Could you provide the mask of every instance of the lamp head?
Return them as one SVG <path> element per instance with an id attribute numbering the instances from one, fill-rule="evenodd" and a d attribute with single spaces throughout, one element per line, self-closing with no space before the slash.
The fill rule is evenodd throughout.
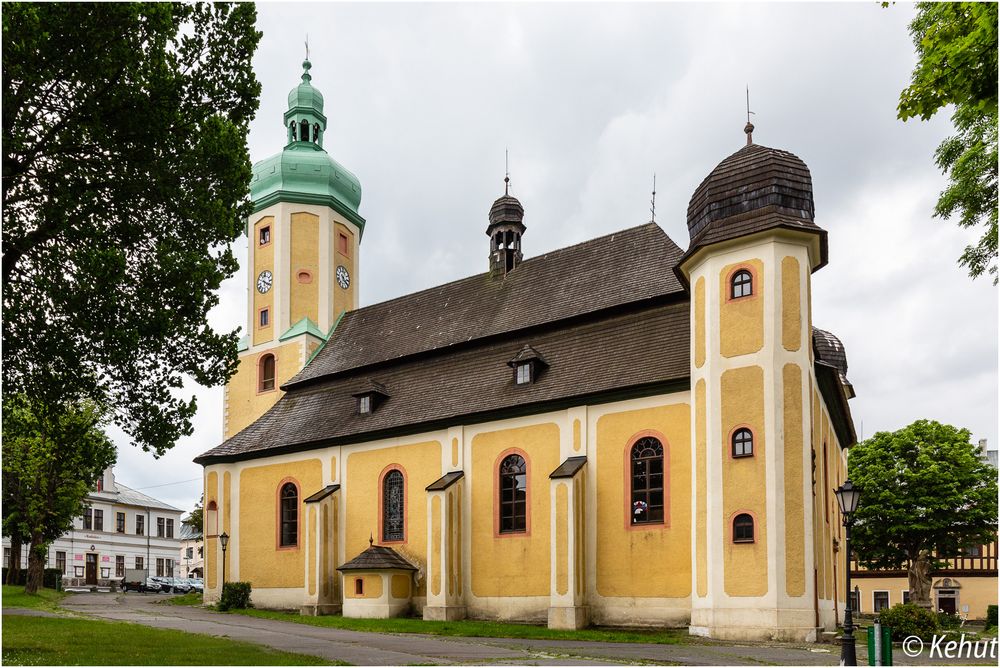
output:
<path id="1" fill-rule="evenodd" d="M 227 533 L 223 532 L 219 537 L 222 549 L 225 551 L 227 547 L 230 537 Z"/>
<path id="2" fill-rule="evenodd" d="M 847 480 L 838 488 L 834 490 L 836 496 L 842 513 L 846 518 L 854 513 L 857 509 L 860 497 L 860 490 L 856 488 L 850 480 Z"/>

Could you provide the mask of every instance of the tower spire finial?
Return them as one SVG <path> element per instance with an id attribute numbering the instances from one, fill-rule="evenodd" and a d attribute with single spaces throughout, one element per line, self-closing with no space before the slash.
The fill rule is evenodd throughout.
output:
<path id="1" fill-rule="evenodd" d="M 504 180 L 505 186 L 505 195 L 509 195 L 509 184 L 510 180 L 509 175 L 509 151 L 505 146 L 505 176 Z"/>
<path id="2" fill-rule="evenodd" d="M 306 60 L 310 60 L 310 54 L 309 47 L 308 34 L 307 32 L 305 40 Z"/>
<path id="3" fill-rule="evenodd" d="M 752 134 L 754 127 L 750 120 L 750 115 L 755 113 L 750 110 L 749 99 L 749 87 L 747 84 L 746 91 L 747 122 L 744 131 L 747 136 L 747 144 L 748 146 L 752 144 Z"/>
<path id="4" fill-rule="evenodd" d="M 651 221 L 649 222 L 655 223 L 655 207 L 656 185 L 656 175 L 654 170 L 653 175 L 653 182 L 651 202 Z"/>

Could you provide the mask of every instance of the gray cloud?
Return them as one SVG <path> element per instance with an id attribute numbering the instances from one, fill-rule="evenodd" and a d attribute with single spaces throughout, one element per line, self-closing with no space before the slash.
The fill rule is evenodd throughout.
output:
<path id="1" fill-rule="evenodd" d="M 814 322 L 837 333 L 846 345 L 858 398 L 851 404 L 867 435 L 927 417 L 964 426 L 997 444 L 997 292 L 987 281 L 972 282 L 954 262 L 974 234 L 929 215 L 944 181 L 932 163 L 933 149 L 951 131 L 946 118 L 902 124 L 895 117 L 896 100 L 916 61 L 906 27 L 914 9 L 902 3 L 883 10 L 876 3 L 814 4 L 263 4 L 258 5 L 262 42 L 253 62 L 264 91 L 249 141 L 254 161 L 281 150 L 286 93 L 298 82 L 305 32 L 310 36 L 313 83 L 324 92 L 329 123 L 325 147 L 363 182 L 362 214 L 367 218 L 359 278 L 363 305 L 486 270 L 486 212 L 502 189 L 505 146 L 510 148 L 513 191 L 526 208 L 525 254 L 533 255 L 647 221 L 652 171 L 657 173 L 657 222 L 684 248 L 687 244 L 685 214 L 689 196 L 712 167 L 744 144 L 745 86 L 749 83 L 756 142 L 796 152 L 813 170 L 818 223 L 830 233 L 830 264 L 814 276 Z M 119 479 L 137 487 L 200 477 L 192 458 L 220 441 L 222 390 L 200 390 L 195 434 L 156 463 L 121 440 Z M 229 330 L 245 321 L 246 277 L 242 271 L 222 287 L 222 303 L 212 314 L 213 326 Z M 199 497 L 199 482 L 147 490 L 185 509 Z"/>

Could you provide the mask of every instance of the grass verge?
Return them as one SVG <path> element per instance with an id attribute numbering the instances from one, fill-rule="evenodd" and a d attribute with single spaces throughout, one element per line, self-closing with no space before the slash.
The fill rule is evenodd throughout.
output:
<path id="1" fill-rule="evenodd" d="M 378 619 L 357 619 L 338 616 L 303 616 L 298 613 L 250 609 L 246 610 L 233 610 L 229 613 L 316 626 L 366 632 L 393 633 L 412 633 L 447 636 L 612 642 L 623 643 L 683 644 L 689 637 L 684 629 L 663 629 L 637 630 L 611 629 L 553 630 L 542 626 L 485 621 L 466 620 L 445 622 L 406 618 Z"/>
<path id="2" fill-rule="evenodd" d="M 2 585 L 2 608 L 27 608 L 47 610 L 53 610 L 57 607 L 60 600 L 64 597 L 66 593 L 44 588 L 39 589 L 36 594 L 26 594 L 22 585 Z"/>
<path id="3" fill-rule="evenodd" d="M 168 605 L 191 606 L 200 606 L 203 602 L 203 594 L 195 592 L 191 592 L 186 594 L 174 596 L 159 602 L 162 604 Z"/>
<path id="4" fill-rule="evenodd" d="M 50 618 L 7 615 L 3 618 L 2 661 L 4 665 L 303 665 L 329 665 L 330 661 L 314 656 L 282 652 L 254 644 L 173 630 L 151 628 L 135 624 L 73 618 Z"/>

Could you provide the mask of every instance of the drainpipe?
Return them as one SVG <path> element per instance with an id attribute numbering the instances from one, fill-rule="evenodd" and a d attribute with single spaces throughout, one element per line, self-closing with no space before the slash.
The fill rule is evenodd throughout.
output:
<path id="1" fill-rule="evenodd" d="M 150 522 L 150 509 L 147 505 L 146 510 L 146 532 L 147 552 L 145 566 L 147 580 L 149 576 L 150 560 L 150 533 L 152 529 Z M 144 580 L 144 586 L 146 584 Z"/>

